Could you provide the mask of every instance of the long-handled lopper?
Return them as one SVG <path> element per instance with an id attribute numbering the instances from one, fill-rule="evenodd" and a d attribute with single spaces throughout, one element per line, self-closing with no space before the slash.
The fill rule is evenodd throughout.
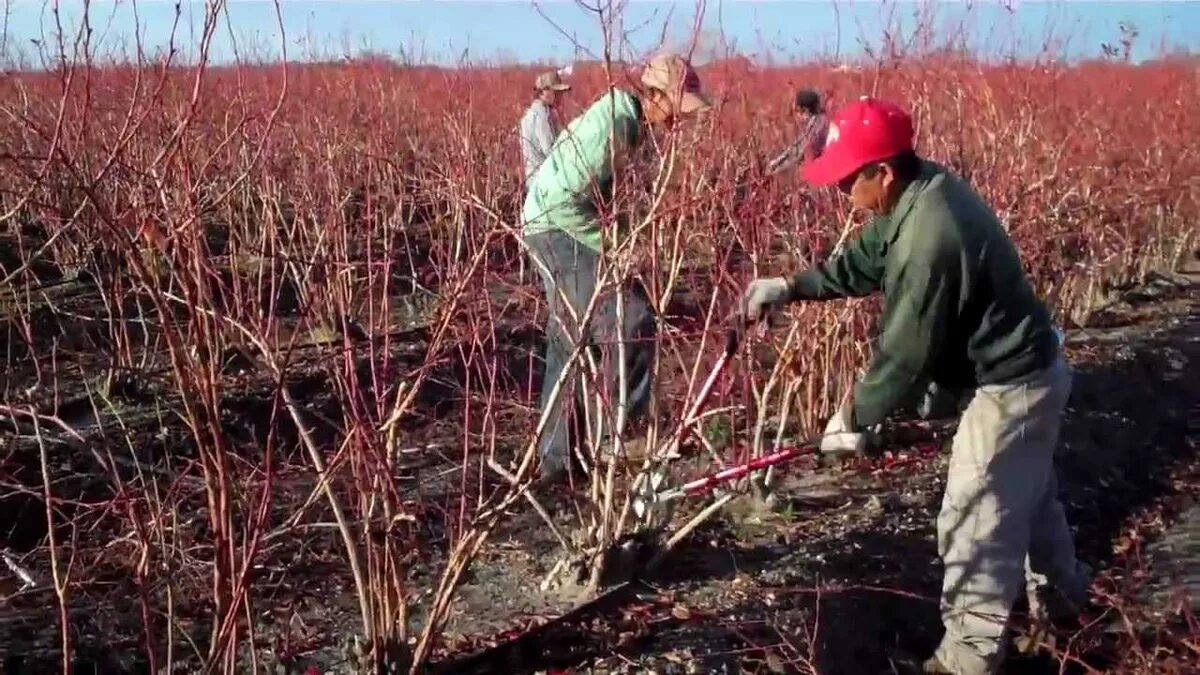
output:
<path id="1" fill-rule="evenodd" d="M 651 508 L 659 507 L 679 499 L 705 494 L 718 485 L 738 479 L 750 473 L 805 456 L 814 455 L 819 451 L 815 445 L 804 445 L 785 448 L 765 456 L 750 460 L 745 463 L 725 468 L 701 477 L 679 486 L 651 493 L 647 496 L 635 499 L 633 506 L 635 512 L 640 518 Z"/>
<path id="2" fill-rule="evenodd" d="M 753 471 L 793 459 L 803 454 L 816 452 L 815 446 L 810 448 L 788 448 L 734 467 L 723 468 L 715 473 L 677 488 L 659 491 L 659 487 L 665 479 L 665 473 L 660 471 L 649 475 L 639 475 L 633 487 L 636 492 L 641 492 L 643 496 L 634 497 L 632 505 L 635 514 L 639 519 L 646 515 L 649 505 L 666 503 L 682 497 L 703 492 L 717 484 L 733 480 Z M 674 456 L 687 430 L 698 418 L 700 412 L 710 397 L 720 376 L 735 355 L 744 329 L 735 327 L 726 331 L 722 354 L 701 387 L 693 403 L 682 419 L 667 445 L 667 457 Z M 641 482 L 648 477 L 647 483 Z"/>
<path id="3" fill-rule="evenodd" d="M 665 455 L 669 457 L 673 457 L 688 430 L 697 420 L 703 408 L 715 389 L 720 376 L 735 355 L 740 341 L 740 334 L 737 328 L 731 328 L 726 331 L 722 354 L 701 386 L 692 404 L 681 419 L 679 424 L 669 438 L 665 446 L 666 450 Z"/>

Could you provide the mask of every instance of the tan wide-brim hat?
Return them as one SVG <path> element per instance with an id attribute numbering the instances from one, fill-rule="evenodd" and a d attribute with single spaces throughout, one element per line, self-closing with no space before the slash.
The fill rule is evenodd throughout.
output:
<path id="1" fill-rule="evenodd" d="M 656 56 L 647 63 L 642 72 L 641 82 L 644 86 L 662 91 L 674 100 L 679 113 L 684 114 L 705 111 L 712 107 L 711 99 L 703 92 L 698 74 L 687 60 L 678 54 L 668 53 Z"/>
<path id="2" fill-rule="evenodd" d="M 535 89 L 538 91 L 548 90 L 559 91 L 568 91 L 572 88 L 570 85 L 563 83 L 557 71 L 551 71 L 539 75 L 535 81 Z"/>

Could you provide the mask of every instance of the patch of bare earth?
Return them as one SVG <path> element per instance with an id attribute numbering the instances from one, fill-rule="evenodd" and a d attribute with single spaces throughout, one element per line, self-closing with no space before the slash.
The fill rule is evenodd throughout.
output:
<path id="1" fill-rule="evenodd" d="M 556 619 L 582 601 L 572 584 L 544 584 L 561 546 L 523 500 L 514 505 L 457 596 L 436 673 L 576 672 L 581 673 L 888 673 L 886 654 L 896 644 L 930 649 L 940 636 L 936 601 L 941 577 L 932 524 L 941 499 L 945 456 L 915 453 L 900 463 L 823 467 L 797 461 L 780 472 L 770 506 L 741 496 L 682 545 L 658 577 L 606 598 L 573 622 Z M 1032 673 L 1081 672 L 1198 672 L 1195 624 L 1176 591 L 1196 584 L 1197 396 L 1200 391 L 1200 302 L 1193 277 L 1162 277 L 1097 314 L 1094 327 L 1071 332 L 1067 345 L 1076 376 L 1058 459 L 1060 480 L 1082 558 L 1096 566 L 1100 620 L 1078 632 L 1057 634 L 1049 654 L 1011 660 L 1007 672 Z M 358 630 L 357 609 L 339 542 L 320 501 L 295 522 L 289 518 L 315 486 L 303 456 L 279 457 L 275 521 L 290 523 L 267 534 L 255 572 L 256 648 L 290 672 L 344 672 L 346 640 Z M 482 467 L 469 465 L 470 481 L 462 480 L 461 456 L 438 455 L 449 435 L 461 433 L 461 420 L 439 419 L 436 391 L 426 404 L 428 418 L 407 431 L 416 450 L 399 468 L 409 481 L 420 527 L 410 578 L 419 626 L 421 591 L 436 584 L 463 489 L 475 496 L 497 489 L 501 481 Z M 140 621 L 135 593 L 124 568 L 94 569 L 100 580 L 74 598 L 72 620 L 82 672 L 138 672 Z M 18 591 L 5 585 L 6 605 L 0 619 L 0 654 L 10 672 L 35 672 L 54 661 L 57 619 L 51 590 Z M 169 386 L 150 379 L 137 391 L 112 394 L 125 405 L 125 424 L 144 429 L 140 469 L 174 476 L 190 459 L 178 422 L 154 412 L 171 408 Z M 269 387 L 231 365 L 230 378 L 244 378 L 244 397 L 232 396 L 226 425 L 239 444 L 254 447 Z M 7 545 L 18 554 L 44 536 L 39 501 L 28 496 L 3 503 Z M 172 598 L 176 633 L 202 637 L 208 628 L 204 589 Z M 88 456 L 63 452 L 56 472 L 73 477 L 64 489 L 88 496 Z M 334 417 L 315 365 L 311 380 L 297 383 L 311 409 Z M 83 405 L 56 410 L 80 428 L 115 423 Z M 81 535 L 80 564 L 112 557 L 87 547 L 87 536 L 106 542 L 106 519 L 97 516 L 94 531 Z M 513 334 L 512 360 L 538 351 L 535 338 Z M 10 459 L 30 450 L 19 432 L 8 439 Z M 515 409 L 498 412 L 516 429 L 529 411 Z M 36 465 L 8 467 L 36 485 Z M 684 505 L 680 519 L 704 507 L 703 499 Z M 170 563 L 186 570 L 192 563 L 185 555 Z M 515 435 L 499 457 L 521 445 Z M 953 429 L 932 429 L 944 441 Z M 192 647 L 176 644 L 181 660 Z M 572 514 L 559 510 L 565 528 Z"/>
<path id="2" fill-rule="evenodd" d="M 944 487 L 944 454 L 874 471 L 858 465 L 818 469 L 798 462 L 782 475 L 774 504 L 767 507 L 745 497 L 734 502 L 675 553 L 667 572 L 575 626 L 554 626 L 547 636 L 532 635 L 513 649 L 492 651 L 494 668 L 472 661 L 472 672 L 683 673 L 891 673 L 886 654 L 895 645 L 931 650 L 941 636 L 937 602 L 942 570 L 935 549 L 934 521 Z M 1057 462 L 1061 486 L 1081 558 L 1096 567 L 1095 602 L 1086 625 L 1041 636 L 1037 650 L 1009 658 L 1004 673 L 1196 672 L 1200 667 L 1194 607 L 1200 538 L 1195 499 L 1200 481 L 1197 426 L 1200 383 L 1200 305 L 1198 276 L 1162 276 L 1097 313 L 1094 327 L 1070 332 L 1066 347 L 1075 371 L 1072 397 L 1064 423 Z M 953 428 L 936 430 L 944 440 Z"/>

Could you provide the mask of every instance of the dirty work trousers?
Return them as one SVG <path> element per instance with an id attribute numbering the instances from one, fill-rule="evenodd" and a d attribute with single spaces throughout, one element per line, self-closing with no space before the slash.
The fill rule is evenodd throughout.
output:
<path id="1" fill-rule="evenodd" d="M 945 494 L 937 523 L 939 552 L 945 567 L 941 604 L 946 633 L 936 653 L 943 665 L 959 675 L 975 675 L 995 672 L 1004 656 L 1002 644 L 1010 611 L 1024 583 L 1034 602 L 1036 591 L 1052 587 L 1074 602 L 1085 601 L 1089 581 L 1085 567 L 1077 563 L 1073 541 L 1058 494 L 1052 459 L 1071 386 L 1070 368 L 1060 356 L 1052 366 L 1017 384 L 979 386 L 966 408 L 953 441 Z"/>
<path id="2" fill-rule="evenodd" d="M 619 400 L 618 335 L 625 337 L 626 420 L 631 424 L 646 413 L 651 393 L 656 326 L 651 304 L 643 287 L 637 282 L 623 285 L 623 324 L 618 332 L 616 292 L 610 289 L 600 297 L 586 332 L 581 337 L 577 320 L 582 320 L 598 283 L 599 255 L 563 232 L 552 231 L 525 236 L 532 264 L 541 276 L 548 307 L 544 373 L 539 410 L 544 411 L 575 347 L 576 336 L 585 340 L 598 366 L 603 403 L 612 416 L 605 428 L 609 430 L 617 418 Z M 583 374 L 585 352 L 577 358 L 550 413 L 539 446 L 543 475 L 558 473 L 566 469 L 572 446 L 578 446 L 583 429 Z"/>

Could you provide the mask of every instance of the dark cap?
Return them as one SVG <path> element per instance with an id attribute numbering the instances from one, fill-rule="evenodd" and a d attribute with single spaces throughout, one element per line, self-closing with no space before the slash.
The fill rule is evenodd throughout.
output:
<path id="1" fill-rule="evenodd" d="M 811 89 L 803 89 L 797 92 L 795 99 L 795 104 L 798 109 L 806 110 L 813 113 L 819 112 L 820 106 L 820 98 L 818 93 Z"/>

